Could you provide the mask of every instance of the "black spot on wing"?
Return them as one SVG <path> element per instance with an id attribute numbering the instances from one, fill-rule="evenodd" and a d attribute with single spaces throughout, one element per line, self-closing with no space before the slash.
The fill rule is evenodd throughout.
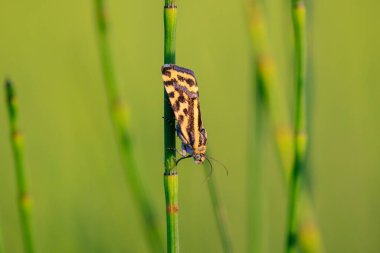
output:
<path id="1" fill-rule="evenodd" d="M 183 115 L 179 115 L 178 120 L 179 124 L 183 124 L 182 123 L 184 119 L 184 116 Z"/>
<path id="2" fill-rule="evenodd" d="M 184 107 L 183 112 L 187 117 L 188 114 L 188 110 L 189 109 L 185 108 Z"/>
<path id="3" fill-rule="evenodd" d="M 195 83 L 193 79 L 191 78 L 185 78 L 181 75 L 177 74 L 177 77 L 179 81 L 185 82 L 191 87 L 195 85 Z"/>
<path id="4" fill-rule="evenodd" d="M 171 75 L 171 72 L 167 69 L 164 68 L 162 71 L 162 74 L 169 77 L 170 79 Z"/>
<path id="5" fill-rule="evenodd" d="M 185 81 L 185 78 L 182 76 L 178 74 L 177 73 L 177 77 L 179 81 Z"/>
<path id="6" fill-rule="evenodd" d="M 175 81 L 176 80 L 170 79 L 172 80 L 164 81 L 164 85 L 167 86 L 173 86 L 173 85 Z"/>
<path id="7" fill-rule="evenodd" d="M 168 93 L 169 98 L 174 98 L 175 94 L 174 92 L 169 92 L 171 93 Z"/>
<path id="8" fill-rule="evenodd" d="M 173 105 L 173 109 L 176 113 L 179 109 L 180 107 L 180 103 L 177 99 L 176 101 Z"/>
<path id="9" fill-rule="evenodd" d="M 186 83 L 191 87 L 195 85 L 195 83 L 193 79 L 189 78 L 187 80 L 186 78 Z"/>
<path id="10" fill-rule="evenodd" d="M 184 98 L 183 94 L 180 94 L 179 98 L 178 96 L 178 100 L 180 103 L 184 103 L 185 101 L 185 96 Z"/>

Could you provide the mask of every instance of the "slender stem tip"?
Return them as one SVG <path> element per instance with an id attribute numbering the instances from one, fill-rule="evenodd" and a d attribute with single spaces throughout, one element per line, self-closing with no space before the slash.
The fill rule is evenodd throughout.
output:
<path id="1" fill-rule="evenodd" d="M 7 99 L 8 104 L 11 100 L 12 100 L 15 95 L 15 94 L 12 81 L 10 80 L 12 79 L 6 78 L 5 83 L 5 87 Z"/>

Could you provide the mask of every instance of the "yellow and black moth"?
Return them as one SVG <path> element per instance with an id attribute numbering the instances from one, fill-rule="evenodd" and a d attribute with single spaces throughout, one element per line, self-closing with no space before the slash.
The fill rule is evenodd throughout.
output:
<path id="1" fill-rule="evenodd" d="M 195 163 L 201 164 L 206 160 L 205 153 L 206 151 L 207 135 L 206 131 L 203 127 L 200 108 L 198 87 L 196 78 L 193 71 L 173 64 L 166 64 L 162 66 L 162 74 L 165 90 L 167 94 L 177 122 L 176 129 L 178 136 L 182 142 L 182 146 L 183 156 L 190 157 L 194 158 Z"/>

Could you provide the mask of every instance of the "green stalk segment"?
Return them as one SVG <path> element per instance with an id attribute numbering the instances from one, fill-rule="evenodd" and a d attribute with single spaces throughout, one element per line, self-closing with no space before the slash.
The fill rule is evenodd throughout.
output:
<path id="1" fill-rule="evenodd" d="M 269 47 L 267 42 L 266 25 L 260 0 L 250 0 L 249 5 L 249 25 L 252 45 L 254 68 L 253 84 L 255 107 L 255 129 L 252 133 L 253 137 L 249 153 L 251 165 L 249 169 L 249 198 L 248 202 L 249 210 L 249 228 L 248 252 L 265 252 L 265 238 L 263 235 L 265 227 L 263 223 L 264 208 L 263 193 L 262 158 L 262 148 L 265 125 L 265 116 L 268 112 L 270 116 L 272 129 L 274 134 L 282 167 L 286 168 L 292 149 L 288 147 L 292 144 L 290 129 L 286 130 L 289 126 L 288 121 L 289 117 L 284 108 L 285 101 L 282 100 L 281 92 L 276 85 L 274 65 L 273 61 L 269 54 Z M 287 169 L 284 169 L 284 175 L 288 174 Z"/>
<path id="2" fill-rule="evenodd" d="M 133 145 L 129 128 L 129 113 L 127 106 L 123 103 L 119 89 L 113 65 L 111 52 L 108 37 L 108 28 L 107 17 L 105 9 L 105 2 L 102 0 L 95 0 L 97 26 L 100 57 L 109 106 L 109 108 L 116 137 L 119 143 L 119 148 L 123 167 L 127 183 L 130 188 L 133 198 L 143 218 L 143 228 L 152 252 L 164 252 L 164 247 L 160 237 L 158 224 L 156 218 L 153 208 L 146 193 L 135 162 L 133 151 Z"/>
<path id="3" fill-rule="evenodd" d="M 296 79 L 295 112 L 294 135 L 294 166 L 292 172 L 290 181 L 289 200 L 287 245 L 286 250 L 288 253 L 297 251 L 298 240 L 297 236 L 299 220 L 299 207 L 301 188 L 301 175 L 305 168 L 305 157 L 307 145 L 306 120 L 305 82 L 306 78 L 306 51 L 305 16 L 305 6 L 303 0 L 292 0 L 292 13 L 295 42 L 295 63 Z"/>
<path id="4" fill-rule="evenodd" d="M 293 147 L 292 133 L 289 113 L 286 106 L 286 102 L 283 95 L 283 90 L 278 81 L 275 67 L 275 63 L 270 53 L 267 32 L 267 27 L 260 0 L 252 0 L 250 3 L 250 28 L 252 45 L 257 76 L 257 83 L 259 91 L 263 104 L 262 108 L 269 114 L 278 152 L 286 181 L 289 182 L 292 161 Z"/>
<path id="5" fill-rule="evenodd" d="M 24 141 L 23 136 L 19 130 L 18 125 L 18 110 L 16 96 L 14 88 L 12 82 L 8 80 L 6 83 L 5 87 L 7 99 L 8 113 L 10 123 L 11 137 L 11 141 L 15 164 L 16 179 L 16 183 L 18 192 L 18 206 L 21 223 L 21 229 L 23 236 L 24 245 L 26 253 L 33 253 L 34 251 L 32 236 L 31 219 L 31 198 L 28 190 L 28 186 L 27 179 L 25 171 L 23 155 L 24 147 Z"/>
<path id="6" fill-rule="evenodd" d="M 168 96 L 164 88 L 164 164 L 165 168 L 164 179 L 164 186 L 166 199 L 167 235 L 167 252 L 171 253 L 175 253 L 179 252 L 178 215 L 178 176 L 175 168 L 176 154 L 175 125 L 175 118 L 173 110 L 172 110 Z M 164 40 L 164 64 L 175 64 L 175 52 L 176 30 L 177 8 L 174 0 L 165 0 L 164 13 L 164 33 L 165 31 Z"/>
<path id="7" fill-rule="evenodd" d="M 173 110 L 172 110 L 168 96 L 164 88 L 164 141 L 165 151 L 164 149 L 165 157 L 165 171 L 174 170 L 175 168 L 176 149 L 175 130 L 175 118 Z M 164 9 L 164 28 L 165 32 L 164 55 L 164 64 L 175 64 L 175 49 L 176 35 L 175 37 L 176 29 L 176 25 L 177 9 L 174 1 L 166 1 Z"/>
<path id="8" fill-rule="evenodd" d="M 177 172 L 173 170 L 166 174 L 166 172 L 164 178 L 165 196 L 166 202 L 167 224 L 167 253 L 175 253 L 179 252 L 178 223 L 178 213 L 179 209 L 178 202 L 178 177 Z"/>

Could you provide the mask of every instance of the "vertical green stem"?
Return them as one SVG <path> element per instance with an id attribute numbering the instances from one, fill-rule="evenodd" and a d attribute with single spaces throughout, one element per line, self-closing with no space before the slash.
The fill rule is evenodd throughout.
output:
<path id="1" fill-rule="evenodd" d="M 165 169 L 164 176 L 164 184 L 166 200 L 167 232 L 167 252 L 172 253 L 179 252 L 178 215 L 179 208 L 178 205 L 178 175 L 175 166 L 176 153 L 175 152 L 176 148 L 175 131 L 175 118 L 167 94 L 163 87 L 164 93 L 164 162 Z M 175 50 L 176 34 L 177 8 L 175 0 L 165 0 L 164 13 L 164 64 L 175 64 Z"/>
<path id="2" fill-rule="evenodd" d="M 297 235 L 299 215 L 298 215 L 301 186 L 301 175 L 305 168 L 306 140 L 306 103 L 305 99 L 306 61 L 306 47 L 305 24 L 305 6 L 303 0 L 292 0 L 292 15 L 294 32 L 295 50 L 295 71 L 296 75 L 295 96 L 295 111 L 294 134 L 294 165 L 291 176 L 290 182 L 288 210 L 288 228 L 286 252 L 297 252 Z"/>
<path id="3" fill-rule="evenodd" d="M 175 118 L 173 110 L 172 110 L 168 96 L 164 88 L 163 87 L 164 99 L 164 140 L 165 166 L 165 171 L 170 171 L 175 169 L 176 146 L 175 135 Z M 170 1 L 166 0 L 164 10 L 164 29 L 165 33 L 164 50 L 164 64 L 175 64 L 176 57 L 175 53 L 176 31 L 176 24 L 177 8 L 174 1 Z"/>
<path id="4" fill-rule="evenodd" d="M 250 11 L 249 15 L 250 21 L 251 40 L 252 40 L 257 75 L 261 79 L 256 83 L 260 86 L 262 99 L 261 100 L 263 109 L 269 113 L 270 119 L 276 142 L 277 149 L 287 185 L 290 185 L 291 175 L 293 170 L 294 150 L 293 136 L 289 119 L 289 115 L 286 109 L 286 102 L 282 94 L 283 92 L 276 77 L 275 68 L 274 63 L 270 54 L 269 45 L 266 32 L 267 32 L 266 23 L 261 0 L 249 0 Z M 322 252 L 322 243 L 310 200 L 310 196 L 307 191 L 302 191 L 300 197 L 300 230 L 298 234 L 299 241 L 303 248 L 309 252 Z M 249 252 L 261 252 L 256 250 L 259 246 L 257 245 Z M 259 229 L 260 224 L 252 224 Z"/>
<path id="5" fill-rule="evenodd" d="M 256 70 L 253 77 L 253 96 L 255 102 L 254 119 L 254 130 L 252 131 L 251 144 L 248 151 L 249 157 L 249 162 L 251 165 L 248 170 L 248 183 L 249 187 L 248 212 L 249 213 L 248 232 L 249 237 L 248 244 L 248 252 L 255 252 L 259 253 L 264 252 L 263 219 L 264 210 L 263 195 L 263 173 L 261 160 L 262 158 L 262 152 L 261 152 L 263 141 L 264 117 L 263 98 L 260 74 L 256 64 Z"/>
<path id="6" fill-rule="evenodd" d="M 21 224 L 21 229 L 23 234 L 23 238 L 24 242 L 25 252 L 29 253 L 33 253 L 34 251 L 32 236 L 31 219 L 31 198 L 29 194 L 26 174 L 24 166 L 23 151 L 24 151 L 23 140 L 23 136 L 19 130 L 18 123 L 18 110 L 16 96 L 15 91 L 13 85 L 11 81 L 7 81 L 5 86 L 7 99 L 8 112 L 10 123 L 11 137 L 11 141 L 15 164 L 16 178 L 16 182 L 18 193 L 18 207 L 20 216 Z"/>
<path id="7" fill-rule="evenodd" d="M 156 218 L 153 208 L 146 193 L 135 162 L 133 151 L 133 145 L 129 128 L 129 115 L 127 107 L 123 102 L 120 94 L 113 65 L 110 47 L 108 37 L 108 24 L 104 0 L 94 0 L 96 15 L 100 58 L 111 117 L 116 136 L 119 143 L 119 148 L 123 167 L 127 183 L 130 189 L 135 202 L 143 218 L 143 229 L 147 237 L 148 242 L 152 252 L 163 252 L 163 245 L 160 237 L 158 224 Z"/>
<path id="8" fill-rule="evenodd" d="M 284 175 L 287 182 L 289 181 L 292 161 L 293 149 L 292 133 L 291 129 L 290 118 L 287 108 L 283 90 L 276 77 L 275 63 L 270 53 L 268 40 L 266 19 L 263 13 L 263 8 L 260 0 L 251 0 L 249 6 L 250 28 L 252 45 L 255 65 L 256 69 L 255 70 L 259 79 L 258 85 L 260 85 L 261 94 L 262 108 L 269 114 L 279 156 L 281 165 L 283 169 Z"/>
<path id="9" fill-rule="evenodd" d="M 165 174 L 164 179 L 165 197 L 166 201 L 166 210 L 167 232 L 167 253 L 175 253 L 179 252 L 179 248 L 178 217 L 178 213 L 179 209 L 178 202 L 178 176 L 175 171 L 170 172 Z"/>
<path id="10" fill-rule="evenodd" d="M 255 66 L 254 72 L 255 88 L 256 92 L 255 101 L 256 101 L 255 124 L 256 128 L 253 149 L 254 155 L 253 168 L 249 168 L 252 174 L 252 179 L 251 188 L 257 192 L 250 194 L 250 202 L 256 201 L 257 205 L 250 204 L 251 208 L 250 213 L 252 216 L 250 226 L 251 234 L 256 238 L 251 238 L 248 246 L 248 252 L 265 252 L 264 237 L 263 238 L 264 227 L 262 224 L 263 215 L 262 184 L 263 186 L 260 166 L 262 157 L 261 154 L 263 134 L 265 115 L 268 113 L 274 137 L 280 160 L 286 181 L 288 181 L 289 169 L 291 162 L 292 146 L 291 131 L 288 113 L 286 109 L 286 105 L 282 91 L 276 79 L 275 66 L 271 56 L 267 39 L 265 18 L 262 9 L 262 4 L 260 0 L 250 0 L 249 7 L 250 29 L 253 54 L 253 59 Z"/>

